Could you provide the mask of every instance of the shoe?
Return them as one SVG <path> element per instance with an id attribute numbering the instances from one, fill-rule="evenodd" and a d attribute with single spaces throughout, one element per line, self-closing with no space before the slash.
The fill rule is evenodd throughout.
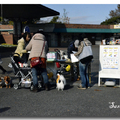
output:
<path id="1" fill-rule="evenodd" d="M 34 85 L 33 90 L 30 91 L 36 93 L 37 93 L 39 89 L 37 88 L 39 87 L 35 87 Z"/>
<path id="2" fill-rule="evenodd" d="M 47 83 L 45 85 L 45 90 L 48 91 L 50 90 L 50 85 L 51 84 Z"/>
<path id="3" fill-rule="evenodd" d="M 84 89 L 85 90 L 87 88 L 79 86 L 78 85 L 78 89 Z"/>

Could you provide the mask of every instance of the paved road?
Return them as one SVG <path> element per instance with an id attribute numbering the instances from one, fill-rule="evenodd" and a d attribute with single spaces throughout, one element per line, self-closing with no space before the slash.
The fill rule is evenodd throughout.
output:
<path id="1" fill-rule="evenodd" d="M 78 90 L 77 88 L 77 84 L 73 83 L 71 84 L 68 80 L 68 83 L 64 91 L 57 91 L 54 86 L 52 87 L 50 91 L 41 90 L 41 91 L 37 93 L 33 93 L 28 89 L 23 88 L 16 90 L 14 88 L 8 89 L 4 88 L 0 89 L 0 116 L 1 118 L 6 117 L 4 118 L 17 117 L 23 118 L 24 117 L 29 117 L 44 118 L 42 117 L 49 118 L 57 117 L 64 118 L 62 117 L 75 118 L 94 118 L 99 117 L 97 118 L 110 117 L 120 117 L 120 98 L 119 96 L 120 90 L 119 88 L 111 87 L 98 87 L 97 84 L 98 77 L 99 57 L 99 48 L 98 46 L 94 46 L 93 51 L 94 56 L 94 60 L 92 63 L 92 86 L 90 89 L 82 90 Z M 3 64 L 2 64 L 8 71 L 7 75 L 12 76 L 14 76 L 12 69 L 7 66 L 10 62 L 10 58 L 8 57 L 3 57 Z M 2 76 L 1 72 L 0 70 L 0 75 Z"/>

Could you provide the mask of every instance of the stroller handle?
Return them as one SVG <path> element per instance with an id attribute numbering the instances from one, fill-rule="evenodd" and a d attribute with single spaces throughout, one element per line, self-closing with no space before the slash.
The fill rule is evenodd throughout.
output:
<path id="1" fill-rule="evenodd" d="M 54 50 L 54 51 L 59 53 L 60 51 L 61 50 L 55 49 Z"/>

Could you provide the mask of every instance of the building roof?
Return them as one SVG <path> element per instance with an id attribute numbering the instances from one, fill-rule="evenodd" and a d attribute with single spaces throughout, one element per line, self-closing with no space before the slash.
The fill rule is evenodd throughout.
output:
<path id="1" fill-rule="evenodd" d="M 120 28 L 118 29 L 114 29 L 114 25 L 101 25 L 87 24 L 55 24 L 55 28 L 54 28 L 53 32 L 57 32 L 60 33 L 58 32 L 69 33 L 120 33 Z"/>
<path id="2" fill-rule="evenodd" d="M 14 19 L 26 19 L 24 20 L 31 19 L 38 19 L 42 17 L 46 17 L 51 16 L 59 15 L 60 13 L 56 11 L 44 6 L 40 4 L 1 4 L 0 7 L 0 12 L 2 17 L 5 18 L 13 20 Z"/>
<path id="3" fill-rule="evenodd" d="M 62 33 L 120 33 L 120 29 L 91 29 L 77 28 L 56 28 L 52 31 L 58 33 L 64 32 Z"/>

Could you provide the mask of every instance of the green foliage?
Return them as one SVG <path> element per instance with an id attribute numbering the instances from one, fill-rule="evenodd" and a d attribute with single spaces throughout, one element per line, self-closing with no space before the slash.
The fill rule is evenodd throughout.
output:
<path id="1" fill-rule="evenodd" d="M 120 22 L 120 16 L 116 16 L 118 17 L 113 17 L 109 19 L 104 20 L 106 21 L 101 22 L 101 25 L 110 25 L 119 24 Z"/>
<path id="2" fill-rule="evenodd" d="M 54 16 L 49 23 L 63 23 L 61 21 L 57 21 L 59 20 L 59 16 Z"/>
<path id="3" fill-rule="evenodd" d="M 117 8 L 118 9 L 112 10 L 111 10 L 109 14 L 110 18 L 105 20 L 106 21 L 101 22 L 101 25 L 110 25 L 119 24 L 120 22 L 120 5 L 118 3 Z"/>
<path id="4" fill-rule="evenodd" d="M 5 25 L 9 25 L 7 24 L 12 25 L 13 25 L 14 22 L 13 21 L 9 21 L 9 19 L 5 19 L 2 17 L 0 17 L 0 23 Z"/>
<path id="5" fill-rule="evenodd" d="M 67 15 L 66 9 L 64 9 L 63 16 L 61 18 L 58 16 L 54 16 L 49 23 L 60 23 L 69 24 L 70 19 Z"/>
<path id="6" fill-rule="evenodd" d="M 2 43 L 1 45 L 0 43 L 0 47 L 16 47 L 18 45 L 12 44 Z"/>

